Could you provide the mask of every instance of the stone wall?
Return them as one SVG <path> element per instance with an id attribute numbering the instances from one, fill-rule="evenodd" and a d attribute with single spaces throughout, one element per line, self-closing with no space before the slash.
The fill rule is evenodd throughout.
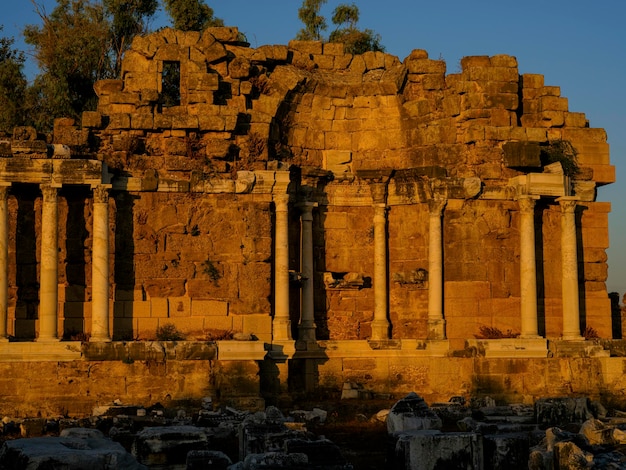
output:
<path id="1" fill-rule="evenodd" d="M 519 73 L 517 59 L 506 55 L 465 57 L 457 73 L 447 73 L 446 64 L 417 49 L 402 61 L 387 53 L 344 54 L 343 45 L 295 41 L 251 49 L 235 28 L 210 28 L 201 33 L 165 29 L 134 40 L 123 61 L 122 79 L 97 81 L 98 109 L 83 113 L 81 122 L 57 118 L 53 134 L 45 137 L 30 128 L 17 128 L 13 135 L 0 138 L 0 197 L 0 240 L 8 240 L 6 255 L 0 248 L 0 262 L 9 273 L 0 286 L 0 338 L 53 341 L 61 337 L 99 341 L 155 339 L 158 327 L 171 326 L 191 340 L 209 340 L 234 334 L 263 342 L 274 359 L 307 361 L 304 376 L 318 380 L 311 366 L 325 357 L 323 341 L 360 350 L 360 357 L 368 357 L 371 342 L 388 354 L 410 359 L 406 345 L 426 340 L 422 349 L 437 357 L 464 350 L 486 328 L 496 335 L 521 335 L 548 356 L 547 339 L 584 340 L 583 333 L 608 338 L 619 336 L 606 289 L 609 203 L 596 202 L 596 191 L 615 179 L 604 130 L 590 127 L 584 114 L 571 111 L 558 86 L 545 85 L 542 75 Z"/>

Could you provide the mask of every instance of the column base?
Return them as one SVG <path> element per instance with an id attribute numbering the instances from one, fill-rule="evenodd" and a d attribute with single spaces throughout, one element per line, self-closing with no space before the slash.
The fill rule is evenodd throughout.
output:
<path id="1" fill-rule="evenodd" d="M 521 334 L 517 337 L 520 339 L 531 339 L 529 340 L 538 339 L 545 339 L 541 336 L 536 334 Z"/>
<path id="2" fill-rule="evenodd" d="M 427 325 L 428 329 L 427 338 L 429 340 L 442 340 L 446 339 L 445 326 L 446 323 L 444 319 L 438 319 L 436 320 L 429 320 Z"/>
<path id="3" fill-rule="evenodd" d="M 35 342 L 42 343 L 47 343 L 60 342 L 61 340 L 62 339 L 58 337 L 48 336 L 42 337 L 40 336 L 35 339 Z"/>
<path id="4" fill-rule="evenodd" d="M 374 320 L 371 325 L 372 332 L 371 337 L 372 340 L 384 340 L 389 339 L 389 323 L 386 321 L 378 321 Z"/>
<path id="5" fill-rule="evenodd" d="M 2 336 L 4 337 L 0 337 L 0 343 L 8 343 L 10 341 L 8 337 L 6 336 Z"/>
<path id="6" fill-rule="evenodd" d="M 298 339 L 302 341 L 316 341 L 316 324 L 310 325 L 301 325 L 298 327 L 299 337 Z"/>
<path id="7" fill-rule="evenodd" d="M 579 335 L 565 335 L 559 338 L 562 341 L 585 341 L 585 339 L 583 336 Z"/>
<path id="8" fill-rule="evenodd" d="M 292 341 L 291 326 L 291 321 L 287 319 L 274 319 L 272 323 L 272 336 L 273 341 Z"/>
<path id="9" fill-rule="evenodd" d="M 111 338 L 107 336 L 103 336 L 99 337 L 91 336 L 88 341 L 93 343 L 96 342 L 111 342 L 112 340 Z"/>

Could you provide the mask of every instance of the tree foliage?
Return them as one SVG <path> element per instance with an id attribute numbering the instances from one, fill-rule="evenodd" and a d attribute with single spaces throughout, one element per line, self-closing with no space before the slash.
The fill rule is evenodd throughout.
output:
<path id="1" fill-rule="evenodd" d="M 384 51 L 380 35 L 369 29 L 359 29 L 357 25 L 359 18 L 359 8 L 354 4 L 340 4 L 335 8 L 331 20 L 336 29 L 328 36 L 328 42 L 344 43 L 346 53 L 361 54 L 368 51 Z M 303 40 L 314 40 L 325 41 L 323 33 L 327 28 L 326 18 L 320 15 L 320 10 L 327 0 L 304 0 L 298 11 L 298 15 L 304 26 L 297 34 L 296 39 Z"/>
<path id="2" fill-rule="evenodd" d="M 138 34 L 142 34 L 148 31 L 148 22 L 154 15 L 158 7 L 158 0 L 103 0 L 103 4 L 108 17 L 109 17 L 113 59 L 116 75 L 120 74 L 122 55 L 129 47 L 133 37 Z"/>
<path id="3" fill-rule="evenodd" d="M 43 25 L 27 25 L 24 30 L 25 41 L 35 47 L 35 54 L 41 73 L 36 79 L 31 94 L 44 100 L 39 104 L 39 111 L 43 113 L 35 118 L 35 124 L 50 129 L 53 117 L 62 116 L 78 117 L 82 111 L 95 108 L 96 97 L 93 87 L 94 82 L 99 79 L 112 77 L 114 73 L 114 66 L 110 53 L 110 29 L 103 4 L 86 0 L 58 0 L 57 5 L 49 15 L 42 7 L 32 1 L 42 21 Z"/>
<path id="4" fill-rule="evenodd" d="M 214 16 L 213 9 L 206 5 L 203 0 L 163 0 L 164 7 L 172 20 L 174 29 L 185 31 L 201 31 L 207 27 L 216 26 L 223 26 L 224 24 L 222 20 Z"/>
<path id="5" fill-rule="evenodd" d="M 96 109 L 97 99 L 93 87 L 96 80 L 120 76 L 122 54 L 130 47 L 133 36 L 147 31 L 148 22 L 158 9 L 158 0 L 57 0 L 55 8 L 48 14 L 43 5 L 31 0 L 35 10 L 41 20 L 41 25 L 27 25 L 24 30 L 25 41 L 34 47 L 34 55 L 41 72 L 34 81 L 27 94 L 30 105 L 29 113 L 34 124 L 43 130 L 51 129 L 54 117 L 65 116 L 78 118 L 83 111 Z"/>
<path id="6" fill-rule="evenodd" d="M 25 117 L 24 102 L 27 83 L 22 70 L 25 58 L 23 53 L 13 48 L 14 38 L 0 37 L 0 131 L 10 132 L 14 126 L 23 124 Z M 0 25 L 0 32 L 4 28 Z"/>
<path id="7" fill-rule="evenodd" d="M 327 28 L 326 19 L 322 16 L 319 13 L 321 6 L 326 3 L 327 0 L 304 0 L 302 5 L 298 11 L 298 15 L 304 26 L 297 34 L 296 39 L 301 40 L 323 40 L 322 34 Z"/>

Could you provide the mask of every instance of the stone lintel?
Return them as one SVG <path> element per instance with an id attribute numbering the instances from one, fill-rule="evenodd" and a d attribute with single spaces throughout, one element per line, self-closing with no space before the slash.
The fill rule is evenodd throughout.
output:
<path id="1" fill-rule="evenodd" d="M 101 161 L 97 160 L 76 159 L 64 160 L 17 158 L 0 159 L 0 183 L 8 183 L 15 182 L 41 184 L 46 183 L 52 183 L 58 186 L 65 184 L 75 184 L 96 185 L 103 182 L 103 165 Z"/>
<path id="2" fill-rule="evenodd" d="M 404 182 L 412 182 L 421 180 L 425 177 L 430 178 L 447 178 L 447 171 L 444 167 L 436 166 L 422 166 L 424 167 L 419 167 L 404 169 L 397 169 L 394 174 L 395 179 L 397 184 Z"/>
<path id="3" fill-rule="evenodd" d="M 568 177 L 561 174 L 549 173 L 530 173 L 517 176 L 509 180 L 509 186 L 513 187 L 516 195 L 532 195 L 554 197 L 568 196 L 570 192 L 570 182 Z"/>
<path id="4" fill-rule="evenodd" d="M 391 169 L 372 169 L 370 170 L 357 170 L 356 173 L 358 178 L 366 180 L 371 183 L 385 183 L 389 181 L 395 171 Z"/>

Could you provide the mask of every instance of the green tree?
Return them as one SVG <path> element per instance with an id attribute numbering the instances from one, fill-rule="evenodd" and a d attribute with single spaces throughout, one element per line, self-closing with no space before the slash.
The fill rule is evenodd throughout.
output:
<path id="1" fill-rule="evenodd" d="M 354 4 L 340 4 L 335 8 L 331 19 L 336 28 L 326 40 L 322 34 L 327 28 L 326 18 L 320 14 L 320 9 L 328 0 L 304 0 L 297 14 L 304 25 L 297 34 L 296 39 L 303 40 L 312 40 L 344 43 L 346 53 L 361 54 L 368 51 L 384 51 L 380 35 L 369 29 L 360 30 L 357 26 L 359 19 L 359 8 Z"/>
<path id="2" fill-rule="evenodd" d="M 111 54 L 111 30 L 104 6 L 101 2 L 86 0 L 58 0 L 57 5 L 50 14 L 32 0 L 36 10 L 42 21 L 43 25 L 27 25 L 24 30 L 25 41 L 35 47 L 35 56 L 41 72 L 37 77 L 29 94 L 34 101 L 32 105 L 33 120 L 37 126 L 44 130 L 50 129 L 54 118 L 61 116 L 78 118 L 83 110 L 94 110 L 98 101 L 93 88 L 94 82 L 100 79 L 113 77 L 115 69 Z"/>
<path id="3" fill-rule="evenodd" d="M 0 37 L 0 131 L 10 132 L 15 126 L 24 124 L 25 115 L 24 110 L 24 101 L 27 82 L 23 73 L 24 53 L 13 48 L 14 38 Z M 0 24 L 0 32 L 4 28 Z"/>
<path id="4" fill-rule="evenodd" d="M 304 26 L 297 34 L 296 39 L 301 40 L 314 40 L 319 41 L 323 40 L 322 34 L 327 28 L 326 18 L 319 14 L 321 6 L 326 3 L 327 0 L 304 0 L 301 7 L 298 10 L 298 15 Z"/>
<path id="5" fill-rule="evenodd" d="M 332 21 L 336 28 L 329 36 L 329 42 L 344 43 L 346 52 L 353 54 L 361 54 L 368 51 L 384 51 L 384 47 L 381 44 L 381 36 L 369 29 L 360 30 L 356 27 L 359 19 L 359 9 L 355 4 L 349 5 L 345 4 L 341 4 L 333 11 Z"/>
<path id="6" fill-rule="evenodd" d="M 148 22 L 154 15 L 158 7 L 158 0 L 103 0 L 103 4 L 110 23 L 110 30 L 112 45 L 113 60 L 115 71 L 115 75 L 118 76 L 121 70 L 121 62 L 123 54 L 130 46 L 133 37 L 138 34 L 142 34 L 148 31 Z"/>
<path id="7" fill-rule="evenodd" d="M 203 0 L 163 0 L 164 7 L 171 18 L 175 29 L 186 31 L 201 31 L 208 27 L 224 25 L 223 20 L 215 17 L 212 8 L 205 4 Z"/>

